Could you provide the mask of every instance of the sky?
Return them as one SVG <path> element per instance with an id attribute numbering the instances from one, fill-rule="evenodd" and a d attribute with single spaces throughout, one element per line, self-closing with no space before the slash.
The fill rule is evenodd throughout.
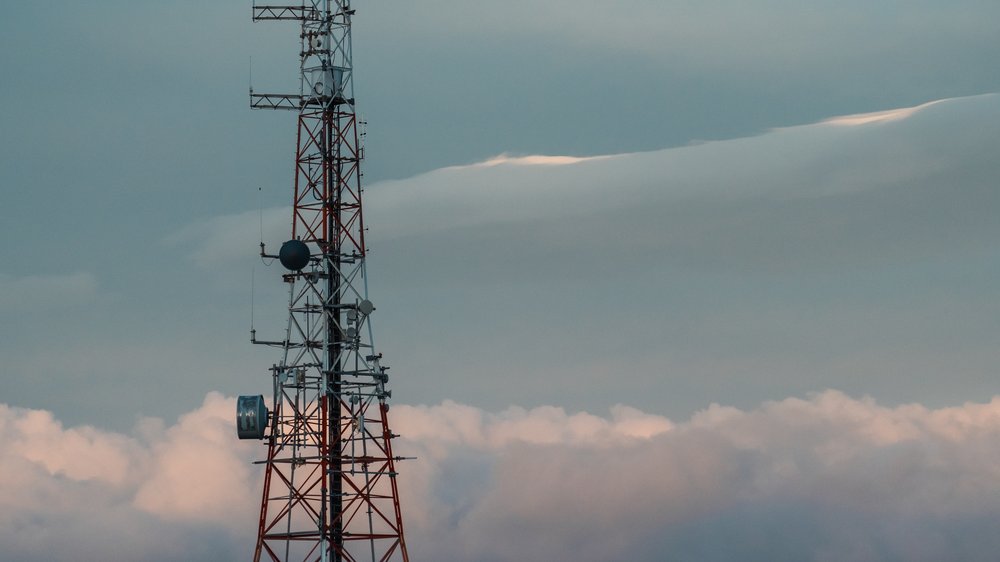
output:
<path id="1" fill-rule="evenodd" d="M 706 560 L 989 560 L 998 545 L 990 524 L 1000 510 L 998 361 L 1000 357 L 1000 159 L 999 4 L 988 2 L 735 2 L 400 2 L 358 2 L 354 30 L 356 98 L 367 123 L 365 171 L 370 283 L 377 345 L 392 367 L 393 429 L 418 459 L 401 466 L 403 510 L 412 554 L 432 560 Z M 287 237 L 295 124 L 291 113 L 249 111 L 247 91 L 288 91 L 295 86 L 297 35 L 291 25 L 251 23 L 247 2 L 102 2 L 84 4 L 59 1 L 8 6 L 0 23 L 0 202 L 0 373 L 0 559 L 245 560 L 258 501 L 260 447 L 236 441 L 232 426 L 233 396 L 265 391 L 274 355 L 248 344 L 251 316 L 260 338 L 280 331 L 286 313 L 279 269 L 255 259 L 260 239 L 275 248 Z M 128 537 L 119 542 L 95 541 L 113 531 Z"/>

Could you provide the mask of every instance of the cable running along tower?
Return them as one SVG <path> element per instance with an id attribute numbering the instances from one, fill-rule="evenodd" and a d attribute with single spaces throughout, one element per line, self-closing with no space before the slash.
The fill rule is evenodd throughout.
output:
<path id="1" fill-rule="evenodd" d="M 288 322 L 283 341 L 258 340 L 251 328 L 251 342 L 281 349 L 281 360 L 271 368 L 273 397 L 269 410 L 263 395 L 238 397 L 237 428 L 240 439 L 264 439 L 267 452 L 259 524 L 254 561 L 408 561 L 397 490 L 395 464 L 387 413 L 387 369 L 374 349 L 370 318 L 375 306 L 368 300 L 360 163 L 363 156 L 353 93 L 351 19 L 354 13 L 348 0 L 308 0 L 297 6 L 253 6 L 253 21 L 293 20 L 301 25 L 301 69 L 299 94 L 250 94 L 251 108 L 297 111 L 298 123 L 291 239 L 283 244 L 278 255 L 269 255 L 261 243 L 261 257 L 280 259 L 289 291 Z"/>

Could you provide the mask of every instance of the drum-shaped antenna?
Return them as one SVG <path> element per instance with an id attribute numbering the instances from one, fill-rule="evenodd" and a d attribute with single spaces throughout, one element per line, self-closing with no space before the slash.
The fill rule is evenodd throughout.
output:
<path id="1" fill-rule="evenodd" d="M 255 396 L 240 396 L 237 401 L 237 411 L 236 418 L 238 439 L 263 439 L 268 420 L 268 412 L 262 395 Z"/>

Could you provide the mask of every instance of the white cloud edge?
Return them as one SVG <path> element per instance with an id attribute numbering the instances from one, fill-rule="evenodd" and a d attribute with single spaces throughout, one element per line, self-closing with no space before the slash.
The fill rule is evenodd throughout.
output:
<path id="1" fill-rule="evenodd" d="M 821 124 L 839 126 L 855 126 L 896 121 L 907 119 L 924 110 L 935 105 L 956 99 L 958 98 L 942 98 L 944 99 L 934 100 L 916 106 L 864 113 L 840 116 L 826 119 L 819 122 Z"/>

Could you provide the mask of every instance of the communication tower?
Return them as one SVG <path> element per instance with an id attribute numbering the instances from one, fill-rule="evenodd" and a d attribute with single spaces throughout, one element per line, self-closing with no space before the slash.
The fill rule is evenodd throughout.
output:
<path id="1" fill-rule="evenodd" d="M 291 237 L 275 256 L 267 253 L 261 242 L 261 257 L 278 259 L 286 271 L 281 275 L 289 290 L 288 321 L 283 340 L 258 340 L 252 327 L 251 342 L 281 349 L 281 360 L 271 367 L 273 397 L 268 408 L 264 396 L 240 396 L 237 407 L 237 429 L 240 439 L 263 439 L 267 446 L 263 490 L 254 560 L 307 561 L 408 560 L 398 496 L 392 438 L 388 422 L 387 368 L 375 352 L 370 317 L 375 308 L 368 298 L 360 164 L 363 157 L 354 100 L 351 31 L 352 10 L 349 0 L 305 0 L 298 6 L 253 6 L 253 21 L 292 20 L 301 25 L 299 94 L 263 94 L 250 91 L 251 108 L 297 111 L 298 122 Z"/>

